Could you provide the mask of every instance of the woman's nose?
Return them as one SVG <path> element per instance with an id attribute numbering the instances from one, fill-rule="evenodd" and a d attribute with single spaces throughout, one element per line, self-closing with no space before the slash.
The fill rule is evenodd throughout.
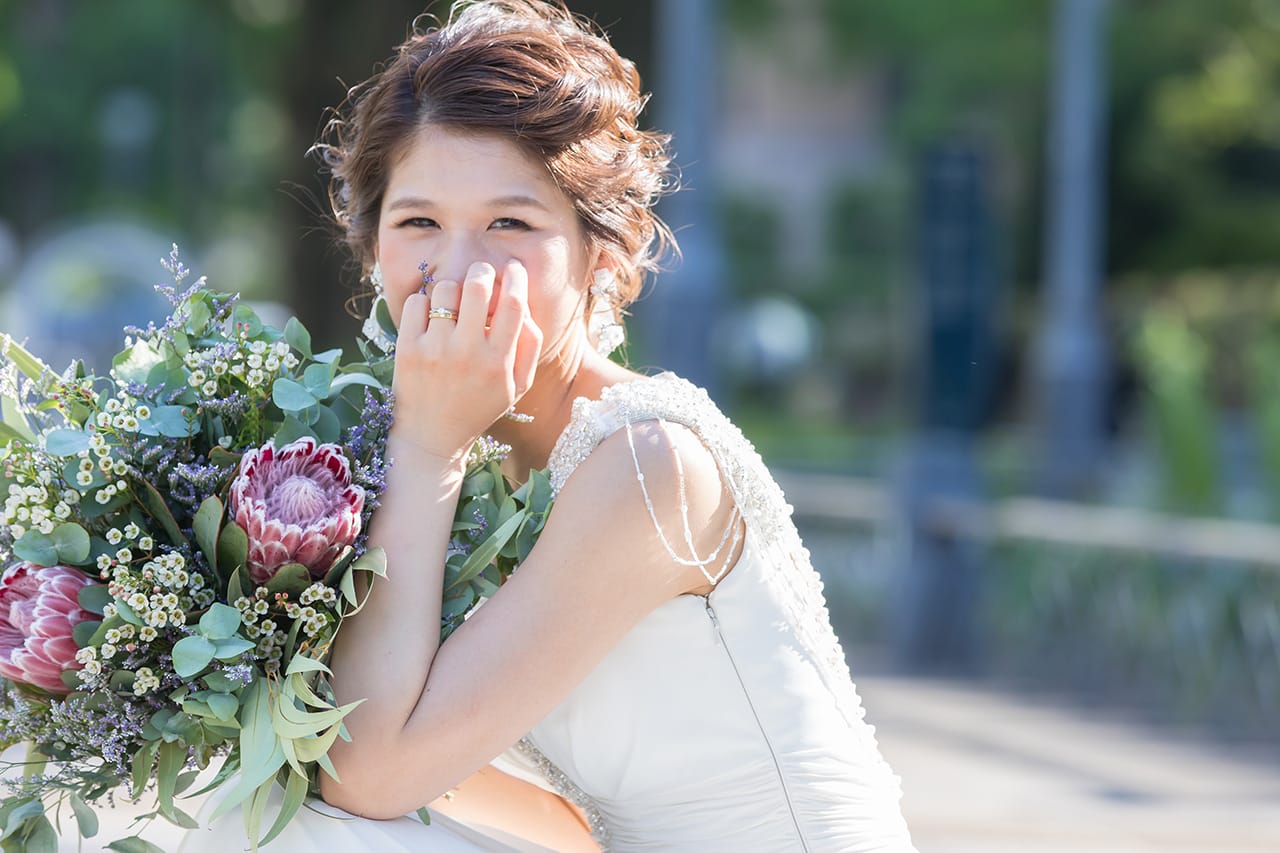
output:
<path id="1" fill-rule="evenodd" d="M 472 264 L 479 261 L 487 262 L 498 271 L 506 258 L 484 246 L 484 241 L 473 236 L 460 234 L 440 242 L 436 255 L 428 260 L 430 273 L 435 281 L 448 280 L 463 282 Z"/>

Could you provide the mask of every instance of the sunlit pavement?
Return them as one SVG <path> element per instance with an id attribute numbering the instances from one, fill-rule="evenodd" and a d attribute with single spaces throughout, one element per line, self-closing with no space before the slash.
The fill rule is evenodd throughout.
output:
<path id="1" fill-rule="evenodd" d="M 1179 736 L 1154 726 L 1073 706 L 1033 700 L 960 682 L 878 676 L 859 678 L 859 687 L 884 755 L 903 780 L 903 807 L 920 853 L 1011 853 L 1015 851 L 1106 853 L 1280 851 L 1280 756 L 1274 743 L 1266 748 L 1213 745 L 1202 737 Z"/>

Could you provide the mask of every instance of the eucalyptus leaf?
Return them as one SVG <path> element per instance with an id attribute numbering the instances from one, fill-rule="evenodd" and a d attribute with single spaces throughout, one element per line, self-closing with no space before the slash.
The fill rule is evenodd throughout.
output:
<path id="1" fill-rule="evenodd" d="M 233 659 L 256 647 L 254 642 L 238 637 L 232 637 L 215 641 L 214 644 L 215 648 L 214 657 L 224 661 Z"/>
<path id="2" fill-rule="evenodd" d="M 26 853 L 58 853 L 58 839 L 57 834 L 48 818 L 44 814 L 31 819 L 27 827 L 22 849 Z"/>
<path id="3" fill-rule="evenodd" d="M 57 553 L 58 560 L 64 564 L 73 565 L 81 564 L 88 558 L 90 551 L 90 537 L 83 527 L 73 522 L 64 522 L 55 527 L 50 536 Z"/>
<path id="4" fill-rule="evenodd" d="M 201 617 L 199 621 L 199 628 L 202 635 L 209 640 L 222 640 L 233 636 L 242 623 L 241 613 L 234 607 L 219 603 L 213 603 Z"/>
<path id="5" fill-rule="evenodd" d="M 522 512 L 517 512 L 511 516 L 471 552 L 458 574 L 446 587 L 446 591 L 450 591 L 469 581 L 489 564 L 499 553 L 510 537 L 514 535 L 525 516 Z"/>
<path id="6" fill-rule="evenodd" d="M 283 377 L 275 379 L 272 388 L 272 401 L 283 411 L 289 413 L 300 412 L 318 403 L 318 398 L 305 386 L 293 380 Z"/>
<path id="7" fill-rule="evenodd" d="M 97 834 L 99 827 L 99 821 L 97 815 L 76 792 L 70 792 L 70 803 L 77 823 L 79 834 L 85 838 L 90 838 Z"/>
<path id="8" fill-rule="evenodd" d="M 211 495 L 202 502 L 193 519 L 193 532 L 198 545 L 208 561 L 212 570 L 217 574 L 217 540 L 224 510 L 221 500 L 215 495 Z"/>
<path id="9" fill-rule="evenodd" d="M 166 853 L 162 848 L 140 836 L 134 835 L 114 841 L 107 845 L 105 849 L 122 853 Z"/>
<path id="10" fill-rule="evenodd" d="M 216 650 L 215 645 L 203 636 L 193 635 L 182 638 L 174 645 L 172 653 L 174 670 L 178 675 L 184 678 L 189 678 L 195 675 L 209 665 L 213 658 Z"/>
<path id="11" fill-rule="evenodd" d="M 246 532 L 235 521 L 229 521 L 224 525 L 218 540 L 216 549 L 217 555 L 217 561 L 220 571 L 230 578 L 231 574 L 247 564 L 248 546 L 248 538 Z M 250 586 L 239 591 L 244 594 L 251 590 Z M 233 597 L 228 599 L 234 601 Z"/>
<path id="12" fill-rule="evenodd" d="M 330 384 L 333 380 L 337 369 L 336 362 L 322 363 L 318 362 L 307 366 L 303 374 L 303 383 L 307 390 L 319 400 L 328 397 L 330 393 Z"/>
<path id="13" fill-rule="evenodd" d="M 62 428 L 51 431 L 45 435 L 45 449 L 52 455 L 61 457 L 74 456 L 90 447 L 88 434 L 82 430 Z"/>
<path id="14" fill-rule="evenodd" d="M 97 630 L 102 624 L 100 620 L 85 620 L 77 623 L 73 628 L 72 634 L 77 646 L 83 648 L 90 645 L 93 637 Z"/>
<path id="15" fill-rule="evenodd" d="M 287 322 L 283 331 L 286 340 L 292 348 L 308 358 L 312 357 L 311 342 L 311 336 L 309 332 L 297 317 L 291 316 Z"/>
<path id="16" fill-rule="evenodd" d="M 247 305 L 243 303 L 238 303 L 233 310 L 232 319 L 234 331 L 237 335 L 242 332 L 250 339 L 255 338 L 263 332 L 263 324 L 257 314 Z"/>
<path id="17" fill-rule="evenodd" d="M 318 438 L 310 426 L 305 423 L 293 413 L 287 413 L 281 427 L 272 439 L 276 447 L 283 447 L 299 438 L 308 436 L 314 438 Z"/>
<path id="18" fill-rule="evenodd" d="M 360 372 L 350 372 L 335 377 L 329 385 L 328 396 L 335 396 L 350 387 L 363 386 L 380 390 L 386 387 L 376 377 L 368 373 Z"/>
<path id="19" fill-rule="evenodd" d="M 280 566 L 266 584 L 268 591 L 273 594 L 282 592 L 288 594 L 295 602 L 300 593 L 312 584 L 313 580 L 307 567 L 295 562 Z"/>
<path id="20" fill-rule="evenodd" d="M 239 701 L 237 697 L 224 693 L 215 693 L 206 700 L 208 706 L 215 716 L 223 720 L 233 720 L 239 708 Z"/>
<path id="21" fill-rule="evenodd" d="M 339 443 L 341 436 L 342 426 L 338 416 L 329 406 L 319 405 L 316 410 L 318 415 L 312 427 L 316 437 L 321 443 Z"/>
<path id="22" fill-rule="evenodd" d="M 140 431 L 146 434 L 155 434 L 172 438 L 186 438 L 194 436 L 197 431 L 197 423 L 192 409 L 187 406 L 177 405 L 161 405 L 153 408 L 150 418 L 142 422 Z"/>
<path id="23" fill-rule="evenodd" d="M 78 602 L 83 609 L 102 615 L 105 605 L 113 600 L 107 586 L 103 584 L 92 584 L 81 588 L 77 594 Z"/>
<path id="24" fill-rule="evenodd" d="M 27 531 L 13 545 L 13 552 L 17 557 L 40 566 L 51 566 L 58 563 L 58 553 L 55 545 L 51 537 L 33 529 Z"/>
<path id="25" fill-rule="evenodd" d="M 134 493 L 145 511 L 160 524 L 172 544 L 179 546 L 187 544 L 181 530 L 168 507 L 164 498 L 156 488 L 146 481 L 139 481 Z"/>
<path id="26" fill-rule="evenodd" d="M 288 823 L 297 813 L 304 801 L 309 787 L 308 777 L 291 768 L 285 786 L 283 800 L 275 821 L 264 837 L 257 842 L 261 845 L 265 845 L 275 838 L 286 827 Z"/>

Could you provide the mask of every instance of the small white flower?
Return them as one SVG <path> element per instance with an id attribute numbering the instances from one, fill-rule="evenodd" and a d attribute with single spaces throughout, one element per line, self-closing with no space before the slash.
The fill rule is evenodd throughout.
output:
<path id="1" fill-rule="evenodd" d="M 123 414 L 117 414 L 111 419 L 112 427 L 118 430 L 124 429 L 127 422 L 127 416 Z"/>
<path id="2" fill-rule="evenodd" d="M 188 378 L 188 383 L 194 387 L 198 387 L 206 381 L 206 376 L 203 370 L 197 369 L 190 374 Z"/>
<path id="3" fill-rule="evenodd" d="M 207 397 L 213 397 L 217 392 L 217 384 L 215 380 L 211 379 L 201 385 L 201 392 Z"/>
<path id="4" fill-rule="evenodd" d="M 112 657 L 116 654 L 117 650 L 116 646 L 109 642 L 105 642 L 100 648 L 100 652 L 103 659 L 108 659 Z"/>
<path id="5" fill-rule="evenodd" d="M 69 504 L 64 501 L 61 501 L 55 505 L 54 514 L 59 520 L 66 520 L 71 514 L 71 508 Z"/>
<path id="6" fill-rule="evenodd" d="M 108 554 L 102 554 L 97 557 L 96 564 L 99 569 L 104 571 L 111 568 L 112 564 L 112 557 Z"/>
<path id="7" fill-rule="evenodd" d="M 47 535 L 52 533 L 55 527 L 55 525 L 51 519 L 45 519 L 36 525 L 37 529 L 42 533 Z"/>
<path id="8" fill-rule="evenodd" d="M 148 552 L 153 550 L 154 544 L 152 537 L 148 536 L 143 536 L 138 539 L 137 545 L 140 549 Z"/>
<path id="9" fill-rule="evenodd" d="M 105 505 L 110 501 L 112 495 L 107 493 L 105 490 L 99 490 L 95 495 L 95 500 L 97 503 Z"/>
<path id="10" fill-rule="evenodd" d="M 132 551 L 128 548 L 120 548 L 115 555 L 116 559 L 121 563 L 128 563 L 132 561 L 133 556 Z"/>
<path id="11" fill-rule="evenodd" d="M 284 356 L 283 362 L 286 368 L 291 369 L 295 367 L 299 364 L 299 359 L 291 353 L 289 353 Z"/>
<path id="12" fill-rule="evenodd" d="M 150 642 L 156 639 L 158 633 L 153 627 L 147 626 L 143 626 L 138 632 L 139 639 L 144 642 Z"/>
<path id="13" fill-rule="evenodd" d="M 113 398 L 109 398 L 106 402 L 104 407 L 106 412 L 114 415 L 120 411 L 121 407 L 120 400 Z"/>
<path id="14" fill-rule="evenodd" d="M 119 612 L 118 607 L 113 603 L 104 604 L 103 616 L 107 618 L 117 616 Z"/>
<path id="15" fill-rule="evenodd" d="M 117 528 L 113 527 L 106 532 L 105 537 L 109 544 L 116 545 L 120 543 L 124 537 L 124 534 Z"/>
<path id="16" fill-rule="evenodd" d="M 140 421 L 149 419 L 152 413 L 149 407 L 144 404 L 138 406 L 135 410 L 135 417 Z"/>
<path id="17" fill-rule="evenodd" d="M 111 415 L 106 412 L 99 412 L 95 417 L 95 424 L 101 428 L 105 428 L 109 426 L 111 422 Z"/>
<path id="18" fill-rule="evenodd" d="M 133 522 L 129 522 L 123 530 L 123 536 L 131 540 L 137 539 L 141 532 L 141 531 L 137 524 Z"/>
<path id="19" fill-rule="evenodd" d="M 119 479 L 115 484 L 116 490 L 122 492 L 127 491 L 128 485 L 125 479 Z"/>
<path id="20" fill-rule="evenodd" d="M 263 365 L 263 358 L 257 354 L 250 354 L 246 360 L 247 366 L 253 369 L 261 368 Z"/>
<path id="21" fill-rule="evenodd" d="M 273 372 L 278 370 L 281 364 L 280 359 L 273 355 L 267 357 L 264 365 L 267 370 Z"/>
<path id="22" fill-rule="evenodd" d="M 90 472 L 81 471 L 76 474 L 76 481 L 77 485 L 84 487 L 90 486 L 93 481 L 93 476 Z"/>
<path id="23" fill-rule="evenodd" d="M 84 664 L 84 671 L 92 675 L 100 674 L 102 670 L 102 664 L 97 660 L 91 660 Z"/>
<path id="24" fill-rule="evenodd" d="M 124 420 L 124 424 L 123 428 L 127 431 L 132 432 L 137 432 L 140 428 L 140 423 L 138 418 L 132 415 L 127 415 Z"/>

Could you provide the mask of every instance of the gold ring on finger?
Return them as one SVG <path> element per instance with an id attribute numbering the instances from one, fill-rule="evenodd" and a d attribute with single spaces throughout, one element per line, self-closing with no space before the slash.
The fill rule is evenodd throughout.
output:
<path id="1" fill-rule="evenodd" d="M 459 316 L 457 312 L 443 308 L 431 308 L 428 314 L 428 319 L 441 319 L 454 321 L 456 322 Z"/>

